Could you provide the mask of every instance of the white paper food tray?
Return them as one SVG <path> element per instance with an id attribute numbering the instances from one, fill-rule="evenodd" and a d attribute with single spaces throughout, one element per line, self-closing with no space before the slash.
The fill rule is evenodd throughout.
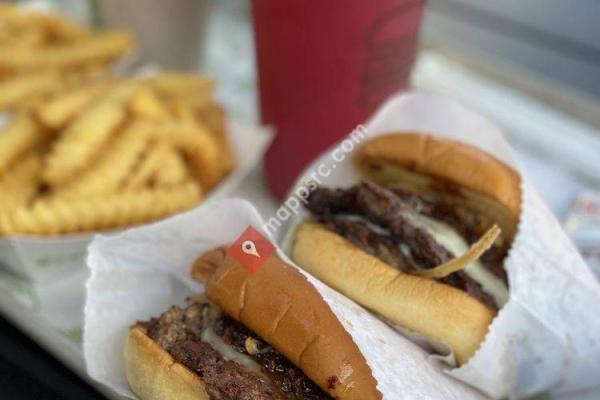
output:
<path id="1" fill-rule="evenodd" d="M 59 236 L 39 237 L 29 236 L 0 238 L 0 265 L 18 275 L 33 282 L 45 282 L 62 277 L 67 273 L 83 268 L 85 261 L 86 250 L 95 233 L 87 233 Z M 270 131 L 264 128 L 251 127 L 237 123 L 231 123 L 228 131 L 236 159 L 236 169 L 213 190 L 208 194 L 204 201 L 225 197 L 231 194 L 243 178 L 247 176 L 250 171 L 258 165 L 272 138 Z"/>

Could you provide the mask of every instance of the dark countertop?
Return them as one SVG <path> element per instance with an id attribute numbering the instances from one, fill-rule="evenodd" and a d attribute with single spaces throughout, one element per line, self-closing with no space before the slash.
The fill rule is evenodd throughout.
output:
<path id="1" fill-rule="evenodd" d="M 4 399 L 29 399 L 44 400 L 48 399 L 75 400 L 104 400 L 105 398 L 43 349 L 26 336 L 17 328 L 13 326 L 10 322 L 0 315 L 0 386 L 2 391 L 0 397 Z"/>

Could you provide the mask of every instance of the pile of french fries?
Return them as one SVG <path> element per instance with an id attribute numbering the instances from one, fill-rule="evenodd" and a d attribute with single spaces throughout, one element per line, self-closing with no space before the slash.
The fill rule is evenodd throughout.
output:
<path id="1" fill-rule="evenodd" d="M 167 73 L 141 78 L 118 78 L 109 74 L 110 64 L 130 47 L 130 37 L 121 33 L 94 33 L 57 16 L 29 13 L 10 7 L 0 6 L 0 108 L 8 121 L 0 131 L 0 235 L 52 235 L 102 230 L 135 225 L 164 217 L 191 208 L 200 202 L 204 193 L 210 190 L 232 170 L 234 161 L 226 133 L 224 110 L 214 100 L 214 80 L 199 75 Z"/>
<path id="2" fill-rule="evenodd" d="M 124 55 L 132 46 L 132 38 L 126 33 L 118 31 L 94 32 L 70 20 L 55 14 L 36 12 L 13 6 L 0 4 L 0 110 L 10 110 L 29 106 L 57 93 L 82 84 L 87 81 L 95 79 L 109 72 L 113 63 Z"/>

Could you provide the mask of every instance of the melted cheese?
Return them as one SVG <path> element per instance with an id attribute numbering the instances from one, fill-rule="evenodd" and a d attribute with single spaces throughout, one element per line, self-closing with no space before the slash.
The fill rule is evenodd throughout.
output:
<path id="1" fill-rule="evenodd" d="M 229 345 L 220 337 L 214 333 L 212 326 L 204 330 L 201 336 L 202 341 L 209 344 L 226 360 L 235 362 L 254 374 L 263 378 L 267 381 L 270 381 L 267 375 L 263 373 L 260 365 L 256 361 L 246 354 L 239 352 Z"/>
<path id="2" fill-rule="evenodd" d="M 410 213 L 407 217 L 412 224 L 427 231 L 440 244 L 456 256 L 463 254 L 469 249 L 469 246 L 462 236 L 458 234 L 455 230 L 445 223 L 432 219 L 423 215 Z M 493 297 L 498 307 L 502 307 L 508 300 L 508 289 L 502 280 L 497 277 L 484 267 L 478 259 L 465 268 L 465 273 L 471 278 L 479 283 L 484 291 Z"/>
<path id="3" fill-rule="evenodd" d="M 456 257 L 465 253 L 469 248 L 469 246 L 462 236 L 450 226 L 442 222 L 418 213 L 411 212 L 403 214 L 411 224 L 426 231 L 441 245 Z M 484 292 L 490 294 L 498 307 L 502 307 L 508 300 L 509 293 L 507 287 L 503 281 L 497 277 L 481 264 L 480 260 L 476 260 L 465 268 L 465 273 L 471 278 L 480 284 Z M 382 235 L 389 235 L 389 231 L 378 225 L 373 223 L 364 217 L 359 215 L 344 214 L 343 218 L 362 223 L 375 233 Z M 410 248 L 405 244 L 401 244 L 400 250 L 405 256 L 410 256 Z"/>
<path id="4" fill-rule="evenodd" d="M 372 231 L 377 234 L 387 236 L 389 235 L 389 230 L 384 228 L 379 225 L 372 222 L 363 216 L 354 214 L 341 214 L 340 216 L 345 219 L 363 224 Z"/>

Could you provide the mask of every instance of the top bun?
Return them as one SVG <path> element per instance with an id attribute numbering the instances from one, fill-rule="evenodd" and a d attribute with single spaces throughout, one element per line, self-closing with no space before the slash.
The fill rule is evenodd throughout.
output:
<path id="1" fill-rule="evenodd" d="M 520 212 L 521 197 L 520 176 L 516 171 L 494 157 L 475 147 L 461 142 L 420 133 L 401 132 L 389 134 L 377 137 L 364 144 L 356 153 L 355 160 L 360 167 L 367 168 L 374 164 L 384 162 L 401 166 L 417 173 L 442 179 L 479 193 L 485 194 L 504 206 L 517 218 Z"/>
<path id="2" fill-rule="evenodd" d="M 271 256 L 257 272 L 252 273 L 227 254 L 222 248 L 208 253 L 197 261 L 192 268 L 192 275 L 203 282 L 210 275 L 207 285 L 207 296 L 229 315 L 241 322 L 267 342 L 303 371 L 314 382 L 335 399 L 352 400 L 381 399 L 376 382 L 365 359 L 352 339 L 312 284 L 296 269 L 286 264 L 275 255 Z M 207 274 L 212 268 L 213 274 Z"/>

